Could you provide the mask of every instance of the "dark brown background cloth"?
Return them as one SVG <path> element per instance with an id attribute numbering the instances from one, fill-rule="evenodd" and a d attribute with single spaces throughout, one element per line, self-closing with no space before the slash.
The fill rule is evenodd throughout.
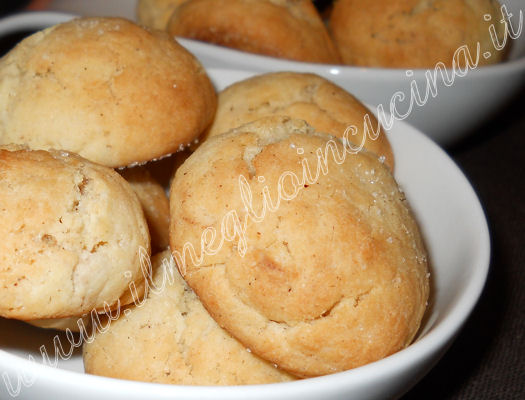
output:
<path id="1" fill-rule="evenodd" d="M 464 141 L 449 148 L 448 152 L 464 172 L 477 192 L 486 213 L 491 234 L 492 250 L 490 270 L 486 286 L 476 307 L 451 348 L 429 374 L 406 395 L 402 400 L 441 399 L 525 399 L 525 195 L 525 89 L 509 105 L 474 132 Z"/>

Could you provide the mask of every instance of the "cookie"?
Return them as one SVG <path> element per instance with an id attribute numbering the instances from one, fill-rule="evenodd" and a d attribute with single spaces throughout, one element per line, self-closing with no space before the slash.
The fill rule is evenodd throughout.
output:
<path id="1" fill-rule="evenodd" d="M 0 316 L 26 320 L 73 317 L 104 308 L 113 308 L 132 301 L 131 284 L 139 288 L 145 282 L 140 262 L 142 256 L 150 255 L 150 239 L 147 226 L 140 203 L 128 183 L 112 169 L 93 163 L 74 154 L 61 151 L 32 151 L 16 146 L 0 148 L 0 274 Z"/>
<path id="2" fill-rule="evenodd" d="M 178 6 L 186 0 L 139 0 L 137 3 L 137 10 L 136 8 L 137 19 L 139 23 L 150 28 L 164 30 L 167 28 L 167 24 L 175 9 Z"/>
<path id="3" fill-rule="evenodd" d="M 366 150 L 353 154 L 346 151 L 340 139 L 318 132 L 303 121 L 282 117 L 268 117 L 242 126 L 227 133 L 212 137 L 202 144 L 177 171 L 170 193 L 170 247 L 183 276 L 216 321 L 254 353 L 297 376 L 310 377 L 346 370 L 383 358 L 409 345 L 415 336 L 425 311 L 429 288 L 426 252 L 418 227 L 405 198 L 387 167 Z"/>
<path id="4" fill-rule="evenodd" d="M 83 347 L 84 366 L 87 373 L 125 379 L 162 383 L 196 385 L 241 385 L 290 381 L 295 378 L 254 355 L 226 332 L 217 325 L 204 308 L 197 297 L 186 284 L 179 273 L 168 250 L 158 254 L 152 258 L 153 284 L 147 298 L 144 302 L 124 311 L 117 320 L 111 321 L 107 329 L 96 334 L 93 340 L 86 342 Z"/>
<path id="5" fill-rule="evenodd" d="M 144 167 L 138 167 L 130 168 L 120 171 L 121 175 L 128 181 L 138 198 L 142 206 L 150 232 L 151 240 L 151 245 L 154 253 L 166 249 L 169 245 L 169 201 L 165 190 L 151 175 L 145 165 Z"/>
<path id="6" fill-rule="evenodd" d="M 190 143 L 209 125 L 215 112 L 216 94 L 207 74 L 197 59 L 166 34 L 148 31 L 129 21 L 117 18 L 80 18 L 41 31 L 23 40 L 0 61 L 0 144 L 17 143 L 35 149 L 60 149 L 74 152 L 92 161 L 111 167 L 116 167 L 145 162 L 177 151 L 180 147 Z"/>
<path id="7" fill-rule="evenodd" d="M 375 153 L 393 170 L 394 159 L 389 141 L 374 115 L 359 101 L 345 90 L 326 79 L 314 74 L 290 72 L 277 72 L 260 75 L 235 83 L 219 93 L 219 100 L 216 116 L 207 133 L 208 137 L 223 133 L 238 126 L 263 117 L 275 115 L 286 115 L 293 118 L 304 119 L 318 131 L 327 133 L 342 138 L 346 130 L 353 126 L 357 129 L 348 136 L 356 148 L 362 146 Z"/>
<path id="8" fill-rule="evenodd" d="M 493 64 L 499 62 L 503 59 L 505 52 L 496 50 L 491 38 L 490 27 L 494 23 L 498 43 L 502 43 L 505 35 L 505 26 L 500 21 L 502 17 L 499 4 L 496 0 L 380 0 L 365 2 L 358 0 L 337 0 L 334 4 L 330 19 L 330 30 L 344 63 L 350 65 L 397 68 L 435 68 L 439 62 L 448 67 L 466 65 L 465 50 L 460 50 L 454 63 L 454 53 L 463 46 L 467 47 L 472 59 L 471 66 L 478 55 L 477 44 L 480 44 L 479 65 Z"/>
<path id="9" fill-rule="evenodd" d="M 335 64 L 340 62 L 340 58 L 320 16 L 310 0 L 298 0 L 294 1 L 282 0 L 194 0 L 185 2 L 176 8 L 168 23 L 167 31 L 172 35 L 208 42 L 248 52 L 292 60 Z"/>

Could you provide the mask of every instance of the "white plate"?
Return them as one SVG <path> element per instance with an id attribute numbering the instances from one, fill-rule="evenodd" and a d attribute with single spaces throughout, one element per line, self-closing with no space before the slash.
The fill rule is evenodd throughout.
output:
<path id="1" fill-rule="evenodd" d="M 135 382 L 92 376 L 83 373 L 81 356 L 78 350 L 67 360 L 60 360 L 56 369 L 42 363 L 41 348 L 47 350 L 53 362 L 53 332 L 36 329 L 20 322 L 0 319 L 0 369 L 2 376 L 0 383 L 0 399 L 10 398 L 4 380 L 10 380 L 13 390 L 19 389 L 18 398 L 47 400 L 68 399 L 82 400 L 101 399 L 121 400 L 188 399 L 325 399 L 347 398 L 351 395 L 353 399 L 377 399 L 394 397 L 406 391 L 431 368 L 453 339 L 475 304 L 482 290 L 488 270 L 490 247 L 488 229 L 484 214 L 476 195 L 464 175 L 445 153 L 423 134 L 405 123 L 399 121 L 388 133 L 396 159 L 396 178 L 404 190 L 420 224 L 428 247 L 432 268 L 433 297 L 431 307 L 417 341 L 406 349 L 384 359 L 356 369 L 328 376 L 281 384 L 229 387 L 198 387 L 152 384 Z M 251 76 L 248 72 L 212 69 L 208 72 L 219 89 L 233 82 Z M 62 334 L 60 340 L 67 354 L 70 348 L 68 342 Z M 25 378 L 26 387 L 20 381 L 21 376 Z M 27 361 L 30 355 L 36 362 Z"/>

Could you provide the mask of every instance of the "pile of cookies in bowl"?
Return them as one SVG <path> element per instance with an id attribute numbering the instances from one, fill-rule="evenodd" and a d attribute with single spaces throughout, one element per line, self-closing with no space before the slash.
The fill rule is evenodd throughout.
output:
<path id="1" fill-rule="evenodd" d="M 0 60 L 0 239 L 0 317 L 30 324 L 37 329 L 54 329 L 81 339 L 84 372 L 132 385 L 132 381 L 171 385 L 253 387 L 282 386 L 283 397 L 293 395 L 296 385 L 354 370 L 410 349 L 429 316 L 432 280 L 428 253 L 420 224 L 395 176 L 397 157 L 388 135 L 372 112 L 348 91 L 317 74 L 291 71 L 252 74 L 220 90 L 200 61 L 166 32 L 115 17 L 81 17 L 44 29 L 24 39 Z M 308 18 L 313 2 L 239 2 L 230 12 L 248 8 L 292 6 L 292 15 Z M 328 34 L 315 36 L 322 46 L 340 57 Z M 182 15 L 184 10 L 207 2 L 194 0 L 172 8 Z M 171 12 L 169 26 L 184 26 Z M 208 392 L 191 392 L 191 396 L 205 398 Z"/>
<path id="2" fill-rule="evenodd" d="M 226 1 L 202 0 L 186 2 L 174 0 L 140 0 L 137 18 L 141 23 L 169 31 L 208 67 L 245 69 L 262 73 L 289 70 L 315 73 L 331 80 L 371 106 L 381 107 L 418 128 L 442 146 L 450 146 L 469 135 L 475 135 L 477 129 L 511 100 L 525 84 L 525 37 L 522 33 L 524 4 L 510 0 L 438 1 L 415 0 L 405 1 L 363 1 L 346 0 L 313 2 L 322 12 L 316 13 L 311 1 Z M 241 16 L 222 4 L 243 3 L 245 13 Z M 201 18 L 215 4 L 214 12 Z M 244 43 L 242 37 L 250 37 L 249 44 Z M 255 8 L 252 3 L 266 3 Z"/>
<path id="3" fill-rule="evenodd" d="M 234 0 L 223 2 L 219 0 L 139 0 L 137 6 L 137 20 L 146 26 L 166 31 L 177 37 L 192 39 L 253 53 L 291 60 L 318 63 L 371 67 L 396 68 L 429 68 L 440 62 L 451 68 L 456 57 L 456 63 L 465 62 L 454 54 L 459 47 L 466 45 L 471 53 L 475 54 L 479 42 L 482 54 L 492 49 L 493 38 L 502 44 L 505 33 L 505 24 L 495 24 L 493 31 L 489 26 L 500 17 L 500 4 L 495 0 L 455 1 L 443 0 L 439 1 L 425 0 L 364 2 L 356 0 L 319 1 L 301 0 L 297 1 L 277 0 L 260 1 Z M 480 65 L 500 63 L 505 55 L 505 45 L 481 59 Z"/>

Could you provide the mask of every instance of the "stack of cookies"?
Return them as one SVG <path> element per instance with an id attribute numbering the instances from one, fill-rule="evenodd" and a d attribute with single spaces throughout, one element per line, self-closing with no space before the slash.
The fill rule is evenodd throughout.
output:
<path id="1" fill-rule="evenodd" d="M 107 18 L 84 18 L 52 27 L 28 37 L 0 60 L 0 203 L 2 244 L 0 254 L 0 316 L 30 321 L 43 326 L 71 326 L 71 320 L 93 310 L 112 309 L 131 302 L 130 283 L 143 292 L 144 279 L 140 266 L 140 249 L 148 258 L 152 249 L 167 248 L 168 202 L 163 188 L 151 182 L 146 188 L 148 177 L 124 172 L 130 184 L 112 168 L 139 164 L 167 156 L 192 143 L 212 121 L 216 107 L 216 93 L 204 69 L 192 55 L 165 34 L 146 30 L 126 20 Z"/>
<path id="2" fill-rule="evenodd" d="M 0 212 L 4 222 L 0 228 L 0 315 L 45 327 L 79 331 L 85 339 L 83 354 L 86 373 L 133 380 L 192 385 L 239 385 L 281 382 L 345 371 L 387 356 L 408 346 L 417 334 L 430 295 L 427 256 L 417 223 L 393 176 L 394 156 L 386 135 L 371 112 L 346 91 L 317 75 L 288 72 L 265 74 L 233 84 L 217 96 L 202 66 L 171 38 L 117 18 L 85 18 L 52 27 L 27 38 L 0 61 L 0 101 L 2 105 L 0 132 Z"/>

